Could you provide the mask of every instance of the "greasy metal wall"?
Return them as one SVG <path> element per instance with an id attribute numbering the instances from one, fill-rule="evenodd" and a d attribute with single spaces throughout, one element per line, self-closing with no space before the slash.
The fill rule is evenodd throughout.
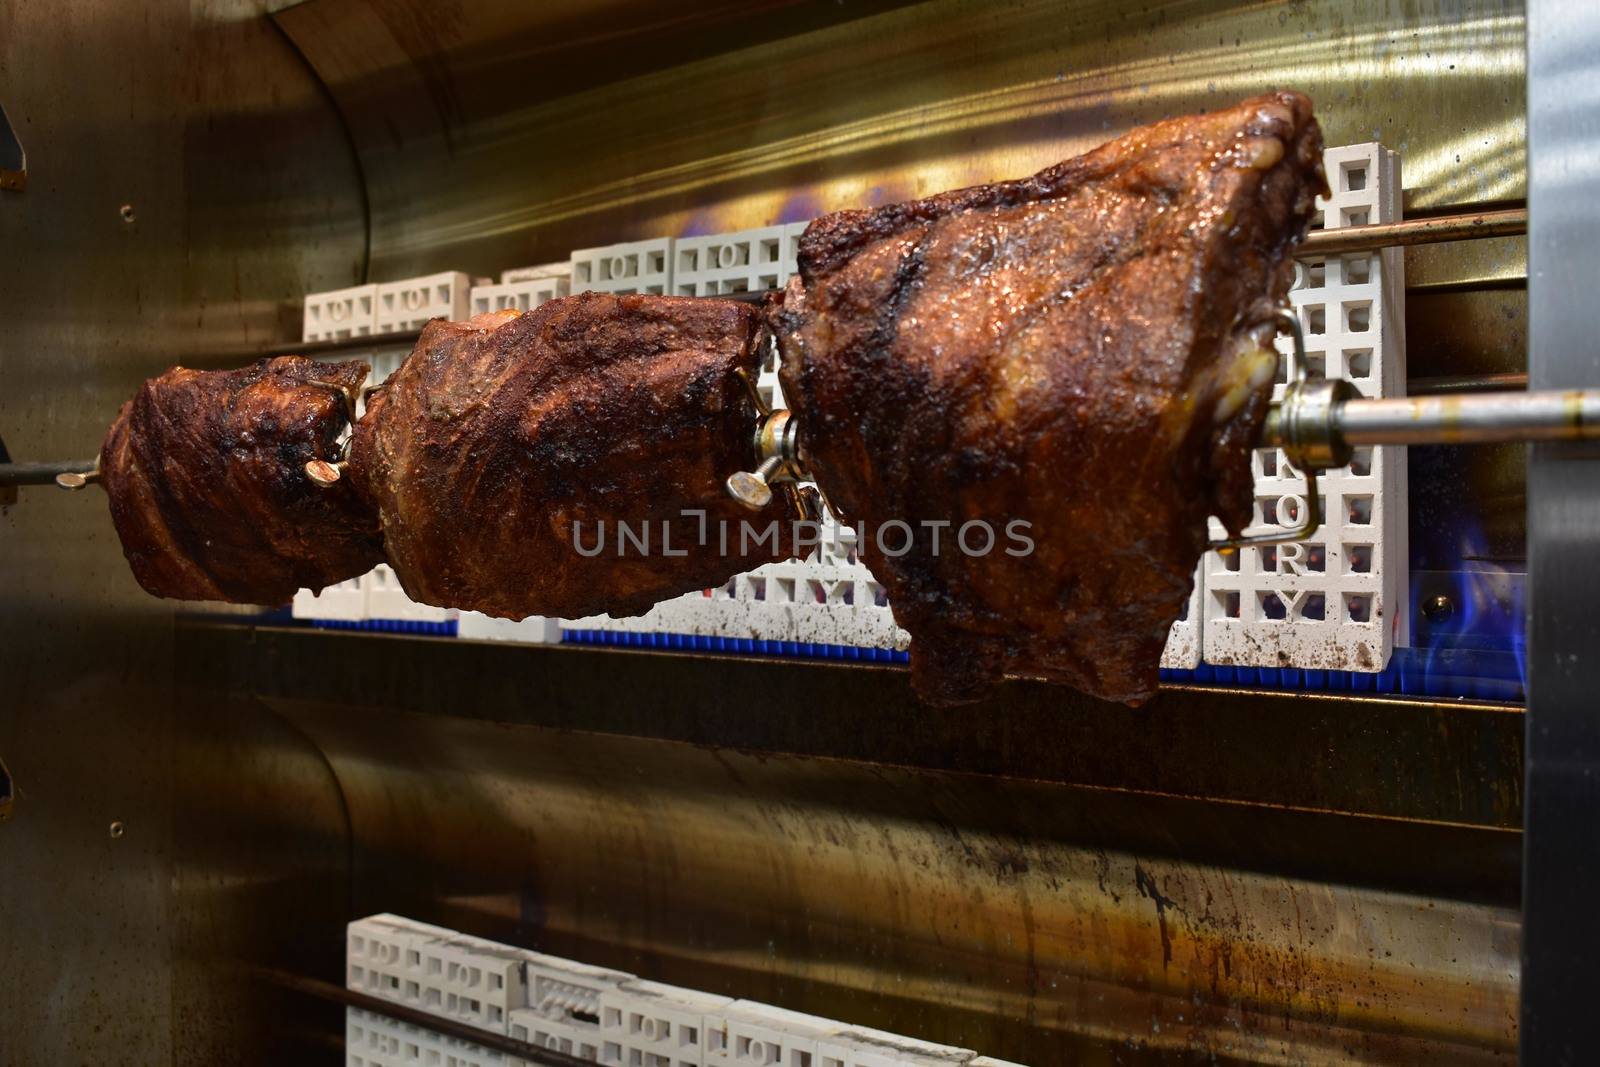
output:
<path id="1" fill-rule="evenodd" d="M 401 275 L 449 262 L 484 270 L 558 259 L 582 243 L 763 225 L 1028 173 L 1088 148 L 1133 125 L 1238 99 L 1274 85 L 1310 92 L 1330 144 L 1380 139 L 1404 153 L 1407 206 L 1414 210 L 1525 195 L 1522 5 L 1490 0 L 1333 0 L 1282 4 L 1192 0 L 1131 6 L 1111 0 L 808 5 L 839 8 L 838 24 L 806 29 L 784 4 L 744 4 L 735 35 L 714 18 L 689 15 L 725 4 L 680 5 L 666 27 L 646 17 L 662 6 L 624 0 L 593 5 L 592 34 L 561 19 L 573 5 L 506 5 L 476 0 L 437 5 L 407 0 L 310 0 L 275 16 L 331 89 L 349 122 L 370 183 L 375 275 Z M 1509 240 L 1429 255 L 1423 281 L 1516 275 L 1522 246 Z M 724 45 L 747 45 L 704 56 L 714 30 Z"/>
<path id="2" fill-rule="evenodd" d="M 140 593 L 124 563 L 101 495 L 29 490 L 0 516 L 0 756 L 15 780 L 16 802 L 0 833 L 0 1062 L 12 1067 L 92 1062 L 140 1064 L 292 1061 L 304 1042 L 292 1013 L 269 1021 L 270 998 L 245 990 L 217 958 L 299 956 L 304 917 L 321 913 L 323 928 L 342 920 L 347 848 L 336 786 L 316 751 L 272 715 L 185 702 L 174 689 L 173 606 Z M 80 458 L 95 451 L 109 421 L 142 379 L 213 348 L 277 339 L 303 287 L 349 284 L 361 269 L 365 235 L 355 160 L 321 88 L 256 4 L 226 0 L 0 0 L 0 97 L 29 155 L 28 189 L 0 194 L 0 433 L 17 459 Z M 245 817 L 219 815 L 216 795 L 251 796 Z M 337 959 L 336 940 L 315 951 Z"/>
<path id="3" fill-rule="evenodd" d="M 182 629 L 196 666 L 194 684 L 236 701 L 258 700 L 317 740 L 341 779 L 353 829 L 353 910 L 391 911 L 689 986 L 757 999 L 1044 1065 L 1073 1062 L 1487 1063 L 1506 1058 L 1516 1046 L 1519 711 L 1503 706 L 1171 690 L 1137 713 L 1039 684 L 1013 683 L 985 704 L 941 711 L 916 704 L 903 670 L 634 652 L 229 628 L 192 622 Z"/>

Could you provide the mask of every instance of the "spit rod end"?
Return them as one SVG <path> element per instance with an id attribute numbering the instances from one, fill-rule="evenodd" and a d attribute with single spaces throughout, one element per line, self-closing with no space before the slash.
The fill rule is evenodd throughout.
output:
<path id="1" fill-rule="evenodd" d="M 91 470 L 83 472 L 71 471 L 57 474 L 54 480 L 56 485 L 63 489 L 73 491 L 80 490 L 99 480 L 99 470 Z"/>
<path id="2" fill-rule="evenodd" d="M 758 511 L 770 504 L 773 495 L 771 487 L 759 472 L 739 471 L 729 476 L 724 485 L 730 497 L 748 509 Z"/>
<path id="3" fill-rule="evenodd" d="M 305 466 L 305 472 L 309 480 L 320 488 L 330 488 L 340 480 L 345 466 L 344 462 L 334 463 L 326 460 L 316 459 L 308 462 Z"/>

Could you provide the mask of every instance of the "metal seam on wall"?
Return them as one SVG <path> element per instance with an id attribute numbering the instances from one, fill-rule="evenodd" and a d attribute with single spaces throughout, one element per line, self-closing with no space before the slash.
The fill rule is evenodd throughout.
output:
<path id="1" fill-rule="evenodd" d="M 304 68 L 335 116 L 356 173 L 360 197 L 360 207 L 363 225 L 363 243 L 362 260 L 357 283 L 364 284 L 370 281 L 373 239 L 373 222 L 367 173 L 347 116 L 339 100 L 292 36 L 285 31 L 275 11 L 266 19 Z"/>

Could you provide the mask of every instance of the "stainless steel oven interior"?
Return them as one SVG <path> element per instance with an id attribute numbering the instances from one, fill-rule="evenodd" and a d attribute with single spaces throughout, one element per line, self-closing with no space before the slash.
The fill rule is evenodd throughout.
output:
<path id="1" fill-rule="evenodd" d="M 383 910 L 701 990 L 742 996 L 1033 1064 L 1149 1062 L 1459 1063 L 1576 1062 L 1600 917 L 1588 903 L 1600 863 L 1599 453 L 1591 443 L 1411 446 L 1403 529 L 1410 636 L 1381 674 L 1209 664 L 1169 671 L 1161 696 L 1136 712 L 1024 680 L 957 711 L 918 706 L 898 663 L 568 642 L 526 645 L 328 627 L 148 599 L 128 575 L 103 505 L 85 494 L 14 491 L 0 516 L 0 1017 L 0 1063 L 340 1062 L 344 923 Z M 0 462 L 85 458 L 136 383 L 172 364 L 222 367 L 298 345 L 304 294 L 450 269 L 485 275 L 615 241 L 734 231 L 1031 172 L 1138 124 L 1285 85 L 1311 94 L 1330 146 L 1379 142 L 1400 159 L 1406 229 L 1496 226 L 1402 248 L 1407 392 L 1600 387 L 1588 288 L 1600 269 L 1594 80 L 1600 16 L 1579 0 L 1259 3 L 927 2 L 348 0 L 0 0 Z"/>

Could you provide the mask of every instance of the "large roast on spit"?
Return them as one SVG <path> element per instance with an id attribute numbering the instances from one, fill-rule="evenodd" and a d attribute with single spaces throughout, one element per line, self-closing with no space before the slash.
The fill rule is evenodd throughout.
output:
<path id="1" fill-rule="evenodd" d="M 729 300 L 580 294 L 516 313 L 429 324 L 408 360 L 350 421 L 366 367 L 281 358 L 232 372 L 171 371 L 147 384 L 114 425 L 100 461 L 116 524 L 137 579 L 154 595 L 270 603 L 356 575 L 386 558 L 414 600 L 506 617 L 629 614 L 788 554 L 797 542 L 789 523 L 815 514 L 815 496 L 724 493 L 724 482 L 748 465 L 761 418 L 749 384 L 775 335 L 802 472 L 860 533 L 865 561 L 888 590 L 897 621 L 911 633 L 914 684 L 925 700 L 972 700 L 1007 672 L 1043 677 L 1134 704 L 1153 694 L 1163 641 L 1187 598 L 1212 514 L 1236 532 L 1250 513 L 1250 449 L 1257 440 L 1274 381 L 1273 323 L 1323 182 L 1320 133 L 1306 97 L 1286 91 L 1143 128 L 1034 176 L 816 220 L 801 239 L 798 276 L 763 308 Z M 601 529 L 652 532 L 654 549 L 592 551 Z M 776 520 L 781 537 L 707 536 L 707 530 Z M 893 549 L 874 535 L 889 523 L 911 534 Z M 1016 529 L 1027 533 L 983 552 L 962 550 Z"/>

